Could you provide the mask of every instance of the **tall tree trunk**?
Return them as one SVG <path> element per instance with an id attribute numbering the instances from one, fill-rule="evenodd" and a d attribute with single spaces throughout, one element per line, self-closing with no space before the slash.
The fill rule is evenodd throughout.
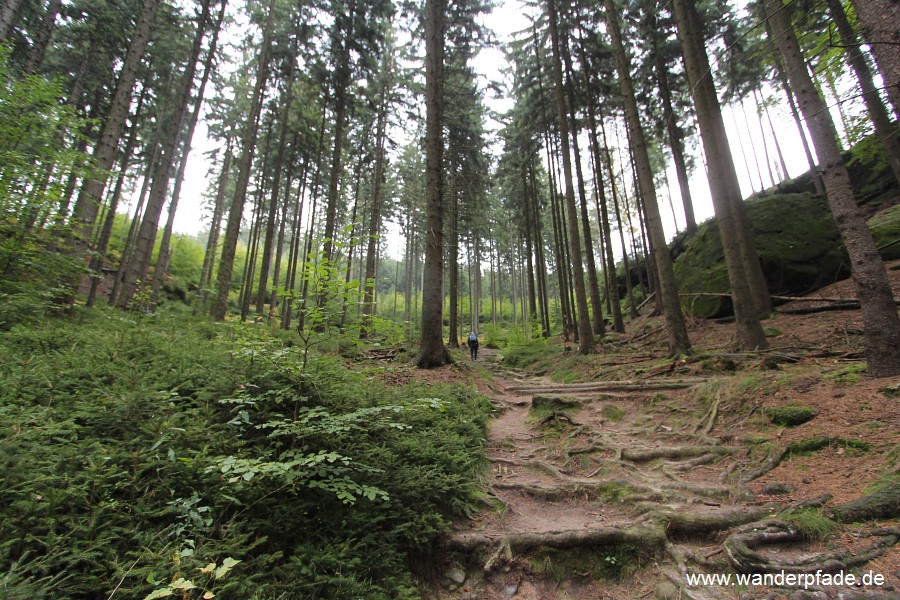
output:
<path id="1" fill-rule="evenodd" d="M 143 219 L 138 234 L 132 259 L 123 275 L 122 286 L 117 302 L 117 307 L 124 308 L 128 306 L 140 288 L 148 284 L 147 278 L 149 266 L 151 262 L 161 214 L 164 206 L 173 167 L 178 156 L 178 147 L 189 106 L 191 92 L 202 48 L 202 42 L 208 28 L 212 0 L 204 0 L 199 17 L 190 55 L 173 96 L 173 113 L 164 117 L 160 139 L 161 156 L 154 174 Z"/>
<path id="2" fill-rule="evenodd" d="M 602 169 L 599 143 L 597 135 L 597 122 L 594 96 L 591 92 L 591 76 L 587 73 L 588 63 L 583 42 L 579 39 L 579 52 L 582 65 L 585 72 L 584 83 L 587 102 L 592 160 L 594 167 L 596 196 L 595 197 L 598 220 L 601 230 L 601 263 L 605 264 L 606 286 L 606 292 L 607 303 L 613 316 L 613 325 L 616 332 L 621 333 L 625 331 L 616 278 L 615 262 Z"/>
<path id="3" fill-rule="evenodd" d="M 562 72 L 561 43 L 558 27 L 558 17 L 555 0 L 547 0 L 548 22 L 550 33 L 552 53 L 552 76 L 555 89 L 557 106 L 557 117 L 560 134 L 560 151 L 563 161 L 563 172 L 565 187 L 565 198 L 568 215 L 567 223 L 568 227 L 570 261 L 577 311 L 579 342 L 579 353 L 583 355 L 591 353 L 595 350 L 594 334 L 590 319 L 586 292 L 580 235 L 578 229 L 578 209 L 576 203 L 570 152 L 571 147 Z"/>
<path id="4" fill-rule="evenodd" d="M 868 373 L 874 377 L 886 377 L 900 375 L 900 320 L 885 269 L 872 236 L 858 208 L 837 140 L 837 132 L 830 118 L 825 102 L 817 92 L 803 65 L 803 57 L 790 21 L 790 17 L 781 0 L 766 0 L 765 7 L 777 47 L 782 56 L 801 110 L 806 118 L 819 156 L 830 207 L 850 258 L 852 278 L 856 287 L 863 318 Z"/>
<path id="5" fill-rule="evenodd" d="M 662 105 L 669 145 L 672 153 L 686 221 L 686 231 L 690 237 L 697 231 L 697 226 L 689 184 L 689 177 L 684 152 L 684 135 L 674 112 L 671 88 L 669 81 L 669 72 L 659 45 L 659 38 L 655 35 L 651 35 L 650 43 L 652 44 L 654 60 L 653 66 Z M 657 32 L 657 20 L 655 12 L 651 12 L 650 19 L 650 28 Z"/>
<path id="6" fill-rule="evenodd" d="M 762 99 L 762 93 L 761 86 L 753 87 L 753 95 L 757 111 L 761 120 L 763 112 L 765 114 L 778 160 L 776 167 L 776 173 L 780 170 L 779 182 L 785 180 L 789 177 L 788 169 L 786 163 L 779 140 L 772 121 L 770 112 L 767 105 Z M 765 134 L 763 131 L 763 136 L 765 140 Z"/>
<path id="7" fill-rule="evenodd" d="M 542 328 L 542 336 L 546 338 L 550 336 L 549 301 L 549 296 L 547 288 L 547 264 L 545 256 L 545 243 L 541 218 L 539 196 L 535 171 L 534 157 L 529 148 L 529 178 L 531 194 L 530 208 L 532 212 L 533 234 L 535 249 L 535 257 L 537 269 L 538 297 Z"/>
<path id="8" fill-rule="evenodd" d="M 250 177 L 255 147 L 258 133 L 259 117 L 262 105 L 262 95 L 268 76 L 271 49 L 272 25 L 276 0 L 270 0 L 267 10 L 267 20 L 257 63 L 256 80 L 249 113 L 243 131 L 241 145 L 241 154 L 233 199 L 230 208 L 217 279 L 217 294 L 215 303 L 212 309 L 212 316 L 217 320 L 224 320 L 227 309 L 227 304 L 237 245 Z"/>
<path id="9" fill-rule="evenodd" d="M 94 305 L 97 289 L 102 278 L 101 270 L 114 225 L 117 210 L 132 154 L 137 140 L 138 127 L 137 122 L 140 116 L 148 88 L 143 88 L 137 103 L 122 158 L 120 171 L 110 200 L 109 206 L 99 239 L 95 247 L 95 254 L 90 263 L 90 270 L 94 273 L 91 277 L 91 284 L 86 304 L 89 308 Z"/>
<path id="10" fill-rule="evenodd" d="M 360 335 L 367 338 L 372 332 L 372 317 L 376 314 L 375 305 L 375 282 L 378 251 L 378 240 L 381 229 L 382 190 L 386 157 L 385 145 L 387 136 L 387 126 L 389 107 L 388 97 L 393 86 L 394 52 L 392 42 L 385 50 L 382 58 L 381 79 L 375 137 L 375 160 L 372 189 L 365 276 L 365 292 L 363 300 L 363 320 Z"/>
<path id="11" fill-rule="evenodd" d="M 33 45 L 28 54 L 23 70 L 27 74 L 35 72 L 43 62 L 45 54 L 51 38 L 55 25 L 56 19 L 60 10 L 61 0 L 49 0 L 45 12 L 42 22 L 34 41 Z"/>
<path id="12" fill-rule="evenodd" d="M 204 261 L 201 269 L 200 280 L 198 285 L 199 291 L 200 310 L 206 311 L 206 300 L 208 296 L 208 290 L 212 277 L 220 233 L 221 223 L 225 206 L 225 197 L 231 166 L 232 158 L 231 137 L 226 140 L 226 150 L 219 178 L 217 184 L 217 190 L 210 222 L 210 229 L 205 250 Z"/>
<path id="13" fill-rule="evenodd" d="M 114 163 L 119 142 L 130 105 L 133 88 L 144 52 L 150 39 L 160 0 L 144 0 L 139 18 L 118 78 L 110 107 L 101 127 L 93 155 L 95 168 L 94 173 L 85 183 L 73 211 L 74 236 L 72 240 L 72 252 L 76 255 L 82 255 L 87 247 L 99 209 L 101 199 L 106 185 L 108 174 Z M 4 39 L 3 31 L 0 29 L 0 39 Z"/>
<path id="14" fill-rule="evenodd" d="M 137 231 L 141 221 L 144 207 L 151 181 L 151 175 L 159 158 L 159 149 L 158 144 L 152 144 L 153 148 L 149 152 L 142 183 L 140 191 L 131 220 L 116 278 L 108 300 L 109 306 L 115 306 L 121 286 L 124 274 L 132 257 L 134 244 L 137 236 Z"/>
<path id="15" fill-rule="evenodd" d="M 285 299 L 282 315 L 282 327 L 286 330 L 290 328 L 294 303 L 297 297 L 294 292 L 298 290 L 296 278 L 299 266 L 305 263 L 311 250 L 311 235 L 307 233 L 304 247 L 305 251 L 301 255 L 300 250 L 301 239 L 300 232 L 305 200 L 304 195 L 306 191 L 306 172 L 301 181 L 299 211 L 297 217 L 296 236 L 294 240 L 293 263 L 288 266 L 289 280 L 287 287 L 289 293 Z M 321 168 L 321 161 L 324 150 L 326 123 L 329 99 L 327 93 L 321 97 L 321 114 L 319 122 L 318 137 L 315 160 L 311 161 L 315 167 L 309 189 L 313 201 L 309 213 L 309 232 L 311 232 L 315 217 Z M 304 287 L 306 280 L 301 270 L 300 276 L 301 278 L 300 287 Z M 300 297 L 305 300 L 305 287 Z M 301 331 L 304 312 L 301 311 Z M 308 170 L 307 165 L 304 170 Z"/>
<path id="16" fill-rule="evenodd" d="M 787 80 L 784 66 L 780 57 L 777 51 L 772 53 L 775 70 L 779 82 L 787 98 L 789 106 L 793 119 L 798 131 L 798 135 L 804 151 L 816 194 L 825 197 L 825 189 L 808 141 L 803 125 L 794 97 Z M 766 35 L 771 39 L 772 36 L 768 20 L 765 21 Z"/>
<path id="17" fill-rule="evenodd" d="M 452 165 L 448 170 L 448 192 L 447 196 L 450 204 L 449 209 L 449 238 L 447 246 L 448 258 L 449 316 L 449 322 L 448 347 L 453 348 L 459 348 L 458 332 L 459 322 L 459 232 L 458 205 L 458 193 L 456 183 L 456 174 Z"/>
<path id="18" fill-rule="evenodd" d="M 616 61 L 620 87 L 625 105 L 626 117 L 629 123 L 629 136 L 637 164 L 640 187 L 646 199 L 645 208 L 649 233 L 653 242 L 654 258 L 659 273 L 660 283 L 659 295 L 662 299 L 665 320 L 667 325 L 670 353 L 674 355 L 691 353 L 691 346 L 682 311 L 673 269 L 666 242 L 658 207 L 653 175 L 631 78 L 629 60 L 626 54 L 621 35 L 617 14 L 612 0 L 604 0 L 606 21 Z"/>
<path id="19" fill-rule="evenodd" d="M 600 252 L 605 258 L 605 270 L 607 277 L 607 298 L 613 317 L 613 325 L 616 332 L 624 333 L 625 329 L 618 288 L 609 216 L 598 141 L 596 119 L 594 112 L 593 102 L 589 102 L 590 134 L 596 180 L 596 207 L 598 214 L 598 220 L 602 229 L 603 247 Z"/>
<path id="20" fill-rule="evenodd" d="M 340 176 L 341 178 L 343 149 L 347 116 L 347 94 L 351 76 L 350 53 L 350 45 L 353 35 L 356 17 L 356 0 L 351 0 L 348 9 L 348 16 L 344 25 L 339 18 L 335 20 L 335 27 L 338 31 L 337 37 L 342 40 L 336 68 L 334 127 L 333 148 L 330 177 L 327 200 L 323 247 L 325 260 L 334 260 L 333 252 L 337 215 Z M 325 298 L 321 297 L 318 302 L 323 303 Z"/>
<path id="21" fill-rule="evenodd" d="M 629 256 L 625 236 L 625 228 L 621 215 L 617 178 L 611 151 L 608 144 L 604 119 L 600 123 L 606 165 L 610 175 L 610 184 L 617 229 L 619 234 L 626 287 L 626 294 L 628 301 L 630 318 L 634 319 L 639 316 L 634 298 Z M 618 287 L 616 271 L 613 271 L 613 282 Z"/>
<path id="22" fill-rule="evenodd" d="M 565 59 L 566 77 L 565 85 L 568 99 L 572 136 L 572 148 L 574 156 L 576 178 L 579 198 L 580 218 L 585 247 L 585 254 L 588 270 L 588 279 L 591 309 L 592 325 L 594 334 L 601 336 L 605 335 L 606 331 L 603 318 L 602 307 L 593 242 L 587 205 L 587 197 L 582 169 L 580 151 L 578 140 L 578 132 L 572 64 L 568 42 L 565 41 L 563 55 Z"/>
<path id="23" fill-rule="evenodd" d="M 895 0 L 853 0 L 860 21 L 862 25 L 865 40 L 869 44 L 882 75 L 887 93 L 895 113 L 900 114 L 900 4 Z"/>
<path id="24" fill-rule="evenodd" d="M 274 240 L 281 186 L 281 179 L 284 168 L 284 156 L 287 150 L 287 136 L 293 98 L 293 88 L 295 68 L 293 55 L 290 59 L 289 71 L 282 97 L 283 110 L 279 129 L 277 154 L 273 168 L 273 180 L 268 210 L 268 215 L 263 246 L 262 262 L 260 266 L 260 278 L 255 301 L 256 305 L 255 310 L 258 315 L 264 314 L 264 305 L 267 298 L 267 288 L 271 265 Z"/>
<path id="25" fill-rule="evenodd" d="M 690 0 L 674 0 L 673 4 L 679 37 L 683 50 L 686 69 L 694 100 L 704 148 L 709 165 L 708 176 L 729 278 L 737 328 L 737 346 L 747 349 L 767 348 L 768 344 L 760 322 L 760 315 L 767 311 L 758 289 L 755 295 L 753 289 L 760 285 L 748 269 L 750 256 L 758 271 L 759 264 L 752 241 L 741 235 L 741 230 L 746 228 L 746 219 L 739 186 L 715 89 L 710 73 L 708 59 L 702 44 L 702 33 L 695 7 Z"/>
<path id="26" fill-rule="evenodd" d="M 4 0 L 0 5 L 0 41 L 6 40 L 11 35 L 15 22 L 16 16 L 22 2 L 22 0 Z"/>
<path id="27" fill-rule="evenodd" d="M 173 233 L 175 217 L 191 150 L 191 145 L 203 102 L 206 88 L 215 60 L 218 38 L 226 11 L 227 2 L 223 2 L 212 32 L 199 87 L 195 96 L 185 132 L 179 167 L 175 177 L 175 182 L 169 207 L 169 211 L 154 271 L 151 296 L 151 308 L 155 310 L 163 278 L 167 275 L 172 256 L 171 240 Z"/>
<path id="28" fill-rule="evenodd" d="M 422 319 L 420 337 L 420 347 L 416 362 L 419 368 L 431 368 L 450 363 L 450 357 L 443 341 L 442 315 L 443 311 L 443 194 L 442 175 L 443 165 L 444 39 L 445 0 L 425 0 L 425 94 L 426 116 L 425 146 L 426 154 L 426 183 L 427 225 L 425 235 L 425 278 L 423 285 Z"/>
<path id="29" fill-rule="evenodd" d="M 860 85 L 868 112 L 873 124 L 876 135 L 881 142 L 897 183 L 900 184 L 900 136 L 898 136 L 897 126 L 893 124 L 880 98 L 867 62 L 860 48 L 857 37 L 846 15 L 841 0 L 828 0 L 829 9 L 847 54 L 847 59 L 855 73 Z M 900 19 L 900 10 L 896 15 Z M 900 26 L 900 21 L 895 25 Z"/>

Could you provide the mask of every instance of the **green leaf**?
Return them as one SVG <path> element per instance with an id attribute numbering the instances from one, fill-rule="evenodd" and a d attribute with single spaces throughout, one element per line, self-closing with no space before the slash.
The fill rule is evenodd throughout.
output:
<path id="1" fill-rule="evenodd" d="M 217 579 L 222 577 L 228 573 L 234 566 L 242 561 L 238 560 L 228 557 L 224 559 L 222 566 L 216 569 L 214 577 L 215 576 Z"/>
<path id="2" fill-rule="evenodd" d="M 175 590 L 191 590 L 197 587 L 194 583 L 189 580 L 185 580 L 184 578 L 179 578 L 169 585 L 169 587 Z"/>
<path id="3" fill-rule="evenodd" d="M 152 600 L 166 597 L 174 595 L 174 591 L 169 587 L 165 587 L 156 590 L 147 595 L 143 600 Z"/>

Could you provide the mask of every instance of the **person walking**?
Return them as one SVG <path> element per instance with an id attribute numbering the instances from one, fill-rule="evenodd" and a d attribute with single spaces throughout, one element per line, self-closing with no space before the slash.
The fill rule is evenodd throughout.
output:
<path id="1" fill-rule="evenodd" d="M 479 344 L 478 338 L 474 331 L 469 333 L 468 340 L 468 344 L 470 351 L 470 355 L 472 360 L 477 360 L 477 356 L 478 352 Z"/>

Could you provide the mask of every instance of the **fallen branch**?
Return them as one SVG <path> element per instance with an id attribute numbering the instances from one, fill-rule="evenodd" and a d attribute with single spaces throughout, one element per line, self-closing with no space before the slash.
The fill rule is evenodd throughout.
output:
<path id="1" fill-rule="evenodd" d="M 859 310 L 860 306 L 859 302 L 843 302 L 816 307 L 776 310 L 776 313 L 780 314 L 799 315 L 814 314 L 822 312 L 854 310 Z"/>
<path id="2" fill-rule="evenodd" d="M 645 380 L 630 380 L 550 385 L 512 386 L 506 389 L 522 394 L 536 394 L 555 393 L 559 394 L 601 391 L 636 390 L 677 389 L 690 387 L 705 382 L 707 378 L 680 378 L 676 379 L 655 381 Z"/>
<path id="3" fill-rule="evenodd" d="M 648 526 L 612 527 L 602 527 L 573 530 L 542 532 L 518 532 L 492 536 L 477 532 L 458 532 L 448 537 L 445 544 L 449 550 L 470 551 L 500 543 L 507 543 L 512 553 L 543 547 L 568 548 L 590 546 L 610 546 L 626 543 L 633 544 L 645 550 L 661 551 L 666 541 L 665 530 L 659 526 L 647 525 Z"/>

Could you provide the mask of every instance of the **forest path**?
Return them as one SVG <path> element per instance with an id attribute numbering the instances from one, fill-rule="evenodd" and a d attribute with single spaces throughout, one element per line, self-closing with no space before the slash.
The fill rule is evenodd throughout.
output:
<path id="1" fill-rule="evenodd" d="M 725 531 L 773 517 L 792 505 L 771 495 L 760 502 L 742 481 L 755 463 L 729 434 L 715 430 L 719 404 L 715 393 L 707 394 L 705 379 L 649 378 L 641 381 L 562 384 L 504 369 L 497 352 L 485 349 L 478 358 L 493 374 L 491 401 L 499 413 L 489 427 L 487 450 L 490 462 L 485 509 L 457 526 L 446 542 L 458 562 L 448 573 L 438 597 L 486 600 L 543 600 L 621 598 L 691 598 L 696 599 L 783 598 L 780 593 L 727 586 L 687 586 L 684 574 L 735 572 L 729 556 L 743 547 L 726 543 Z M 804 542 L 749 554 L 778 566 L 817 557 Z M 836 598 L 832 588 L 813 598 Z M 822 505 L 818 498 L 803 505 Z M 865 598 L 890 597 L 866 593 Z"/>

